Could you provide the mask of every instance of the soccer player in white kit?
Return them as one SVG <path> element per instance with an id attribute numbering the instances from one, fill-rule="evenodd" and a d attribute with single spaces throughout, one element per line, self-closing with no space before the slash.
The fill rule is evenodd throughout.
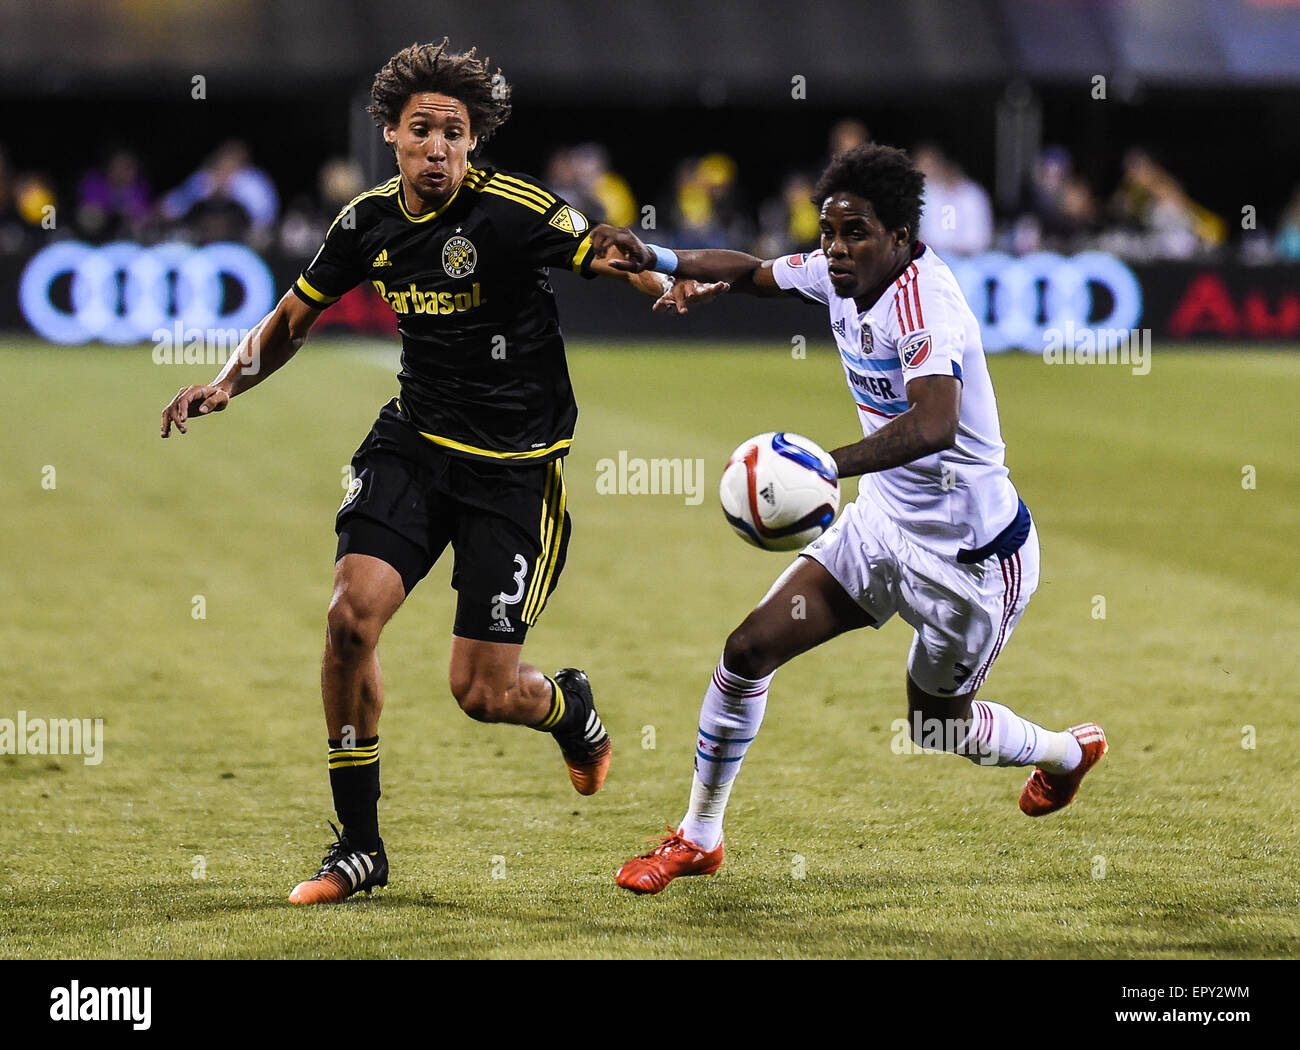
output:
<path id="1" fill-rule="evenodd" d="M 813 194 L 821 209 L 821 250 L 766 261 L 738 252 L 712 250 L 681 252 L 643 243 L 629 231 L 600 226 L 592 236 L 599 255 L 614 246 L 609 265 L 635 272 L 652 269 L 759 295 L 794 294 L 825 305 L 865 438 L 831 452 L 841 478 L 863 475 L 858 497 L 823 536 L 806 548 L 727 641 L 702 705 L 688 814 L 651 852 L 628 861 L 617 874 L 618 885 L 638 893 L 659 893 L 674 877 L 715 873 L 723 859 L 723 811 L 743 758 L 759 729 L 774 672 L 792 658 L 850 629 L 882 626 L 895 612 L 914 628 L 906 684 L 911 734 L 919 745 L 956 752 L 980 764 L 1035 767 L 1020 796 L 1020 809 L 1032 817 L 1056 811 L 1073 800 L 1083 776 L 1107 751 L 1106 735 L 1093 722 L 1052 733 L 996 702 L 975 698 L 1039 582 L 1039 543 L 1032 517 L 1008 477 L 994 394 L 976 320 L 948 266 L 917 239 L 924 180 L 903 151 L 872 143 L 834 158 Z M 687 290 L 667 292 L 656 308 L 673 309 L 712 297 Z M 802 620 L 790 615 L 796 597 L 804 598 Z"/>

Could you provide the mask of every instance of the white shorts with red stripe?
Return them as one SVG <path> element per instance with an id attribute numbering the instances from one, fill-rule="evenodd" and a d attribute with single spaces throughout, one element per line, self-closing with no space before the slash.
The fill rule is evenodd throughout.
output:
<path id="1" fill-rule="evenodd" d="M 916 544 L 873 501 L 859 499 L 850 504 L 826 533 L 800 553 L 821 563 L 875 622 L 878 629 L 896 613 L 915 630 L 908 663 L 910 678 L 927 694 L 943 696 L 976 692 L 982 685 L 999 653 L 1004 648 L 1039 581 L 1039 540 L 1033 525 L 1022 547 L 1007 559 L 992 556 L 979 563 L 963 564 Z"/>

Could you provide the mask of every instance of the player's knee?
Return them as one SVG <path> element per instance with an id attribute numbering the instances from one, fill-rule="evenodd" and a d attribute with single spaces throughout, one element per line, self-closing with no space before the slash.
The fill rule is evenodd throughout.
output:
<path id="1" fill-rule="evenodd" d="M 969 716 L 973 692 L 956 692 L 946 689 L 944 682 L 951 680 L 913 665 L 908 668 L 906 676 L 906 692 L 909 707 L 942 717 L 953 714 Z"/>
<path id="2" fill-rule="evenodd" d="M 728 637 L 724 648 L 723 661 L 727 670 L 740 677 L 754 679 L 762 678 L 776 669 L 777 664 L 773 657 L 769 646 L 764 643 L 760 633 L 746 622 L 734 630 Z"/>
<path id="3" fill-rule="evenodd" d="M 971 714 L 971 694 L 946 697 L 933 695 L 921 689 L 909 673 L 907 685 L 909 735 L 915 744 L 930 749 L 961 753 L 969 729 Z"/>
<path id="4" fill-rule="evenodd" d="M 450 682 L 451 691 L 462 711 L 474 720 L 489 723 L 502 721 L 507 715 L 507 691 L 483 677 L 470 674 L 452 674 Z"/>
<path id="5" fill-rule="evenodd" d="M 327 616 L 327 644 L 334 655 L 345 662 L 352 662 L 367 657 L 375 648 L 383 625 L 379 617 L 368 614 L 346 595 L 336 595 L 331 602 Z"/>

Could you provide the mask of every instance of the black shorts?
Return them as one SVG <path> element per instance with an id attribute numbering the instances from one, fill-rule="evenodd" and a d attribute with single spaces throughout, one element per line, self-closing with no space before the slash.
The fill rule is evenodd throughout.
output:
<path id="1" fill-rule="evenodd" d="M 528 627 L 536 622 L 563 571 L 571 532 L 561 460 L 535 465 L 503 465 L 451 455 L 424 437 L 401 415 L 394 400 L 382 409 L 372 429 L 352 459 L 353 480 L 335 521 L 339 538 L 336 560 L 351 552 L 381 558 L 398 571 L 408 595 L 451 543 L 455 556 L 452 585 L 458 592 L 455 635 L 485 641 L 522 643 Z"/>

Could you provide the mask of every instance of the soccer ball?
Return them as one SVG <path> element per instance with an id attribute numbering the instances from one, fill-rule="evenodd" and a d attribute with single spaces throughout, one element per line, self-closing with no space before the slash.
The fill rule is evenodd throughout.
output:
<path id="1" fill-rule="evenodd" d="M 787 551 L 801 548 L 825 532 L 835 517 L 840 499 L 837 470 L 830 455 L 817 444 L 800 435 L 783 432 L 766 432 L 744 442 L 730 455 L 720 483 L 720 499 L 726 519 L 742 538 L 761 549 Z"/>

